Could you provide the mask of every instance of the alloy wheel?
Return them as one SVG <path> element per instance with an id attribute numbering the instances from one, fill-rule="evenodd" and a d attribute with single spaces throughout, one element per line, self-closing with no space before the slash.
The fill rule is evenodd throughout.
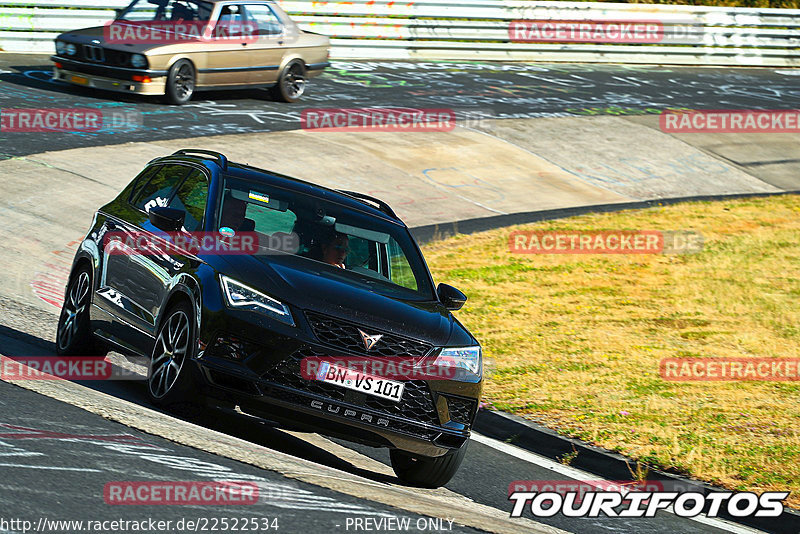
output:
<path id="1" fill-rule="evenodd" d="M 162 326 L 155 345 L 150 367 L 148 386 L 153 397 L 157 399 L 163 398 L 174 386 L 179 376 L 189 349 L 190 333 L 189 321 L 187 316 L 183 311 L 179 310 L 173 313 Z"/>

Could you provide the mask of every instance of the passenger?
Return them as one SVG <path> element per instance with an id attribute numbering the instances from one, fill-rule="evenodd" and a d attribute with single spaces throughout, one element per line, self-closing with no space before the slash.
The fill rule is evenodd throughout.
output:
<path id="1" fill-rule="evenodd" d="M 340 268 L 346 268 L 344 262 L 349 251 L 349 238 L 346 234 L 334 233 L 331 237 L 322 244 L 322 261 Z"/>

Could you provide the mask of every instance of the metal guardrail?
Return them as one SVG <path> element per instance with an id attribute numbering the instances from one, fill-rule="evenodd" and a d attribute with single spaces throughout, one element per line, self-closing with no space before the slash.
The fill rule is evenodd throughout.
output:
<path id="1" fill-rule="evenodd" d="M 537 2 L 522 0 L 359 0 L 339 1 L 277 0 L 303 29 L 332 37 L 332 59 L 520 60 L 525 61 L 616 62 L 621 63 L 761 66 L 800 66 L 800 10 L 556 1 Z M 113 18 L 115 10 L 128 4 L 129 0 L 0 0 L 0 48 L 7 51 L 52 52 L 54 35 L 67 30 L 104 24 Z M 645 44 L 588 42 L 548 42 L 516 39 L 512 29 L 515 21 L 566 21 L 592 23 L 615 21 L 636 22 L 647 21 L 659 25 L 661 37 L 658 42 Z"/>

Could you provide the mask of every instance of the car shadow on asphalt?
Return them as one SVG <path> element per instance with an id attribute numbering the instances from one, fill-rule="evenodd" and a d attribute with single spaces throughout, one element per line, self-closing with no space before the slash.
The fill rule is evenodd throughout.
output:
<path id="1" fill-rule="evenodd" d="M 26 88 L 60 93 L 66 97 L 75 97 L 101 101 L 113 101 L 126 104 L 139 105 L 143 104 L 166 105 L 160 97 L 154 96 L 135 95 L 119 92 L 107 91 L 90 87 L 80 87 L 64 82 L 52 80 L 52 69 L 46 65 L 16 65 L 0 68 L 0 81 L 21 87 Z M 197 101 L 209 100 L 218 101 L 241 100 L 255 100 L 267 103 L 275 103 L 274 99 L 266 90 L 257 88 L 232 90 L 198 91 L 193 98 Z M 29 97 L 41 101 L 41 95 L 37 93 L 30 93 Z M 15 96 L 26 96 L 19 94 Z"/>
<path id="2" fill-rule="evenodd" d="M 203 407 L 180 407 L 173 411 L 166 411 L 150 404 L 146 396 L 144 379 L 129 380 L 87 380 L 74 382 L 88 388 L 174 417 L 259 445 L 309 461 L 344 471 L 376 482 L 403 485 L 396 477 L 374 472 L 357 466 L 322 448 L 284 431 L 271 422 L 227 409 Z M 55 343 L 34 335 L 0 324 L 0 354 L 10 357 L 55 357 Z M 123 356 L 115 354 L 115 359 Z"/>

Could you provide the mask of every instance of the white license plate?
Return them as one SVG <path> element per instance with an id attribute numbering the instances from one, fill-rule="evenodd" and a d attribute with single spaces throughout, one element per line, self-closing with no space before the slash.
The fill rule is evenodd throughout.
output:
<path id="1" fill-rule="evenodd" d="M 327 362 L 322 362 L 316 376 L 317 380 L 336 385 L 386 399 L 397 402 L 401 400 L 405 385 L 404 383 L 386 379 L 367 374 L 345 367 L 334 365 Z"/>

